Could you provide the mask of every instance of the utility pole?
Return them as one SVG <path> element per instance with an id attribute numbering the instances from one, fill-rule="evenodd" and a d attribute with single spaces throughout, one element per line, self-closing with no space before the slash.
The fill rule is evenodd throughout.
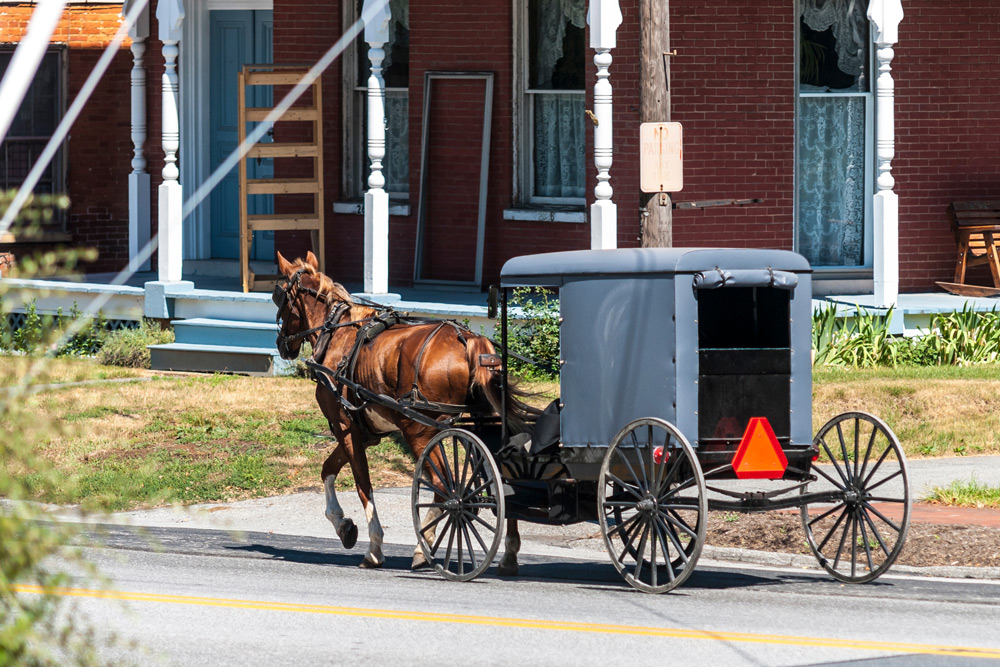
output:
<path id="1" fill-rule="evenodd" d="M 672 55 L 669 46 L 669 0 L 640 0 L 640 122 L 670 122 L 670 59 Z M 640 193 L 640 208 L 641 212 L 640 237 L 642 247 L 669 247 L 673 246 L 672 229 L 672 205 L 669 195 Z"/>

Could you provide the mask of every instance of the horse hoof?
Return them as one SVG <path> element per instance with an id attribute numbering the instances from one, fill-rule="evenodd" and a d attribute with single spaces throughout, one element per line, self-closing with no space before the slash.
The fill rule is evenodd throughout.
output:
<path id="1" fill-rule="evenodd" d="M 517 576 L 519 569 L 517 562 L 509 563 L 502 560 L 498 565 L 498 576 Z"/>
<path id="2" fill-rule="evenodd" d="M 376 569 L 382 567 L 382 562 L 377 561 L 369 554 L 365 556 L 365 557 L 360 564 L 359 567 L 365 569 Z"/>
<path id="3" fill-rule="evenodd" d="M 337 532 L 341 539 L 344 548 L 348 549 L 352 549 L 356 544 L 358 536 L 358 528 L 351 519 L 345 519 L 341 525 Z"/>
<path id="4" fill-rule="evenodd" d="M 431 565 L 422 552 L 415 554 L 413 560 L 411 564 L 411 570 L 418 570 L 426 568 Z"/>

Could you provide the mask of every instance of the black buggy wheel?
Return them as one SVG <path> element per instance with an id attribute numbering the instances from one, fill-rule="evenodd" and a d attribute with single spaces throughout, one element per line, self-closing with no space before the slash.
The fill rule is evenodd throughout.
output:
<path id="1" fill-rule="evenodd" d="M 467 582 L 480 575 L 491 565 L 502 540 L 505 510 L 502 483 L 497 466 L 485 444 L 473 433 L 459 429 L 448 429 L 437 434 L 428 444 L 417 460 L 412 489 L 412 517 L 419 545 L 425 557 L 444 578 Z"/>
<path id="2" fill-rule="evenodd" d="M 895 434 L 881 419 L 862 412 L 848 412 L 835 417 L 820 429 L 814 441 L 821 457 L 812 466 L 819 479 L 803 489 L 802 493 L 833 491 L 837 497 L 836 502 L 802 505 L 801 515 L 808 543 L 822 567 L 836 579 L 849 583 L 861 583 L 874 580 L 889 569 L 903 548 L 909 526 L 911 504 L 904 453 Z"/>
<path id="3" fill-rule="evenodd" d="M 606 548 L 617 570 L 629 584 L 642 592 L 664 593 L 682 584 L 693 571 L 705 541 L 708 508 L 704 476 L 693 449 L 678 429 L 662 419 L 644 418 L 630 422 L 615 438 L 604 457 L 599 478 L 599 517 Z"/>

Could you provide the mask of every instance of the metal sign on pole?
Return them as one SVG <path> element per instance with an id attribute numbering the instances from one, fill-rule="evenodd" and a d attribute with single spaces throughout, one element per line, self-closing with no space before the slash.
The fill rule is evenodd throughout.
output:
<path id="1" fill-rule="evenodd" d="M 664 193 L 681 191 L 683 187 L 682 148 L 682 127 L 680 123 L 656 123 L 650 122 L 640 124 L 640 188 L 643 193 Z"/>

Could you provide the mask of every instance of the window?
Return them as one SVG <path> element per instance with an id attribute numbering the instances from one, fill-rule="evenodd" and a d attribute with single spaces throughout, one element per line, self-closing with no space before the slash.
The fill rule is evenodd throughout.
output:
<path id="1" fill-rule="evenodd" d="M 800 0 L 799 46 L 797 196 L 797 250 L 818 267 L 862 267 L 871 265 L 870 207 L 873 182 L 872 154 L 870 150 L 874 103 L 870 83 L 871 55 L 867 4 L 853 0 Z"/>
<path id="2" fill-rule="evenodd" d="M 585 46 L 586 0 L 523 0 L 526 4 L 523 9 L 522 46 L 517 52 L 522 62 L 523 101 L 522 108 L 522 145 L 519 183 L 522 203 L 535 204 L 583 204 L 585 200 Z"/>
<path id="3" fill-rule="evenodd" d="M 64 99 L 63 52 L 59 50 L 50 50 L 44 55 L 36 74 L 14 119 L 6 138 L 0 146 L 0 189 L 16 189 L 23 183 L 54 132 L 62 116 Z M 54 194 L 65 192 L 65 170 L 61 149 L 42 176 L 35 188 L 36 193 Z M 4 75 L 13 55 L 13 50 L 0 51 L 0 78 Z"/>
<path id="4" fill-rule="evenodd" d="M 386 124 L 386 154 L 383 160 L 383 171 L 386 181 L 386 189 L 391 199 L 406 200 L 409 194 L 408 93 L 409 35 L 409 0 L 390 0 L 389 42 L 382 46 L 386 54 L 382 63 L 386 94 L 385 104 Z M 367 189 L 367 180 L 370 173 L 370 162 L 367 149 L 367 85 L 371 70 L 371 62 L 368 57 L 368 46 L 362 33 L 355 45 L 354 54 L 356 75 L 351 82 L 349 95 L 345 95 L 345 119 L 346 173 L 345 193 L 349 199 L 361 198 Z M 348 18 L 351 23 L 361 15 L 363 0 L 356 0 L 352 9 L 354 14 Z"/>

